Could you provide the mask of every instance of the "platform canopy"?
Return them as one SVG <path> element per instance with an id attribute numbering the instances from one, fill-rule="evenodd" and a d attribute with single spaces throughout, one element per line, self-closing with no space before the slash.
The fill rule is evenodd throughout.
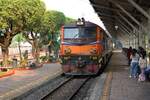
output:
<path id="1" fill-rule="evenodd" d="M 147 12 L 150 12 L 150 0 L 90 0 L 90 2 L 96 12 L 100 18 L 103 22 L 106 28 L 113 37 L 118 38 L 121 40 L 124 40 L 134 36 L 135 37 L 139 37 L 138 31 L 139 33 L 140 29 L 141 31 L 146 32 L 149 30 L 147 29 L 149 28 L 145 27 L 148 23 L 149 18 L 150 20 L 150 14 Z"/>

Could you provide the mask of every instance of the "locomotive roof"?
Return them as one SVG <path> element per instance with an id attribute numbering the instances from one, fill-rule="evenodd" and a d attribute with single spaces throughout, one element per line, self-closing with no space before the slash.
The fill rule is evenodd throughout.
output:
<path id="1" fill-rule="evenodd" d="M 99 26 L 91 22 L 85 21 L 84 27 L 92 27 Z M 74 23 L 72 23 L 64 25 L 64 27 L 78 27 L 78 26 L 75 21 Z"/>

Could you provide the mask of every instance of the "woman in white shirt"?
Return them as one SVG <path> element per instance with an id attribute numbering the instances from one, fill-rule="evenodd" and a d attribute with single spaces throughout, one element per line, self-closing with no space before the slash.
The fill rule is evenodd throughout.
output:
<path id="1" fill-rule="evenodd" d="M 130 72 L 130 76 L 128 77 L 132 77 L 136 78 L 138 73 L 138 67 L 139 55 L 137 53 L 136 49 L 133 49 L 133 51 L 130 58 L 131 60 Z"/>
<path id="2" fill-rule="evenodd" d="M 147 55 L 141 54 L 141 56 L 139 60 L 139 64 L 141 72 L 139 76 L 139 80 L 138 78 L 139 81 L 144 81 L 145 80 L 145 76 L 144 72 L 146 68 L 147 64 L 146 61 L 146 57 L 145 56 Z"/>
<path id="3" fill-rule="evenodd" d="M 144 71 L 146 67 L 146 59 L 145 55 L 141 55 L 141 56 L 139 60 L 139 64 L 141 72 L 142 73 L 144 73 Z"/>

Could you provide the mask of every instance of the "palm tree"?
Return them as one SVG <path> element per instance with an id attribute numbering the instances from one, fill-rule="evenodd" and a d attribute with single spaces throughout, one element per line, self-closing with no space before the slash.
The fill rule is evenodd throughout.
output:
<path id="1" fill-rule="evenodd" d="M 14 41 L 16 41 L 18 46 L 19 51 L 20 61 L 22 61 L 22 56 L 21 49 L 21 45 L 20 47 L 21 42 L 25 41 L 25 39 L 22 34 L 23 33 L 19 34 L 14 37 Z"/>

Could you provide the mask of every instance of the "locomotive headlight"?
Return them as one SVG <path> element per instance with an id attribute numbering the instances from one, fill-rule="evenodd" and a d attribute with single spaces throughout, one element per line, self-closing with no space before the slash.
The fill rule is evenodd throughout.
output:
<path id="1" fill-rule="evenodd" d="M 96 61 L 94 60 L 98 60 L 98 57 L 96 56 L 90 56 L 90 59 Z"/>
<path id="2" fill-rule="evenodd" d="M 95 56 L 92 57 L 93 60 L 97 60 L 99 58 Z"/>
<path id="3" fill-rule="evenodd" d="M 67 48 L 64 50 L 65 54 L 71 54 L 71 49 L 69 48 Z"/>
<path id="4" fill-rule="evenodd" d="M 59 61 L 62 65 L 63 61 L 60 59 L 59 60 Z"/>
<path id="5" fill-rule="evenodd" d="M 66 60 L 70 59 L 69 55 L 68 57 L 64 57 L 64 60 Z"/>

